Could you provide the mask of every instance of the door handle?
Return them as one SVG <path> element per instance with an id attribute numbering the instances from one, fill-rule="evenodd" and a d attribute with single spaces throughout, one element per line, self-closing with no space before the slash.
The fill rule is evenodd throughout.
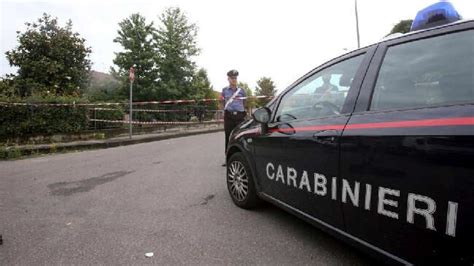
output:
<path id="1" fill-rule="evenodd" d="M 313 139 L 314 139 L 319 142 L 334 142 L 339 135 L 339 131 L 337 130 L 322 130 L 315 132 L 313 135 Z"/>

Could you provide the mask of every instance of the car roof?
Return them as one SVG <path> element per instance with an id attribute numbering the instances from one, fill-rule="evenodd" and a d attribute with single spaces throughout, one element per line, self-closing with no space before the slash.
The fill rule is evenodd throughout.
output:
<path id="1" fill-rule="evenodd" d="M 421 33 L 435 30 L 452 26 L 465 23 L 474 22 L 474 19 L 470 19 L 468 20 L 461 20 L 454 22 L 437 26 L 419 30 L 415 31 L 411 31 L 406 33 L 396 33 L 389 35 L 385 37 L 381 40 L 377 42 L 371 44 L 359 49 L 363 49 L 367 47 L 389 41 L 410 36 Z M 358 49 L 357 49 L 353 51 L 360 50 Z"/>

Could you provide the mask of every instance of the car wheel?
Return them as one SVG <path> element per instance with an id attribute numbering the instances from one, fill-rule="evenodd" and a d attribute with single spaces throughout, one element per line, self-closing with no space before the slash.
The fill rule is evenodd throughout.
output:
<path id="1" fill-rule="evenodd" d="M 260 201 L 258 197 L 256 192 L 254 180 L 249 166 L 243 154 L 239 152 L 232 155 L 227 163 L 227 184 L 228 190 L 233 201 L 236 205 L 240 207 L 245 209 L 249 209 L 257 206 Z"/>

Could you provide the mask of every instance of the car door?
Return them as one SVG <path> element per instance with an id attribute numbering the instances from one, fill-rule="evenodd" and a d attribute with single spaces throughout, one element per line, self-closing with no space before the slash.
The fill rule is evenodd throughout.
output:
<path id="1" fill-rule="evenodd" d="M 342 215 L 340 202 L 333 200 L 329 188 L 332 184 L 332 178 L 338 174 L 339 148 L 338 139 L 353 107 L 356 95 L 362 79 L 357 77 L 363 76 L 371 56 L 371 52 L 363 50 L 335 61 L 331 62 L 307 75 L 300 80 L 290 89 L 283 93 L 274 109 L 272 121 L 265 132 L 253 140 L 257 175 L 259 184 L 263 195 L 295 210 L 308 214 L 322 222 L 343 228 Z"/>
<path id="2" fill-rule="evenodd" d="M 380 44 L 364 81 L 356 107 L 341 137 L 341 178 L 347 185 L 347 191 L 341 191 L 350 199 L 342 204 L 347 231 L 367 245 L 378 248 L 383 253 L 404 263 L 435 264 L 451 261 L 458 263 L 472 263 L 474 251 L 472 243 L 474 218 L 474 72 L 474 30 L 471 22 L 413 35 Z"/>

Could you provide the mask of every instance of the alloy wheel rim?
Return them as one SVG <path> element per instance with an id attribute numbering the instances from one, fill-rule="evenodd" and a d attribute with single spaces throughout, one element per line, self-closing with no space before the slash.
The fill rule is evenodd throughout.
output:
<path id="1" fill-rule="evenodd" d="M 246 171 L 244 166 L 241 162 L 237 161 L 233 161 L 228 168 L 228 183 L 230 192 L 234 199 L 239 201 L 243 201 L 247 197 L 248 191 L 248 179 Z"/>

